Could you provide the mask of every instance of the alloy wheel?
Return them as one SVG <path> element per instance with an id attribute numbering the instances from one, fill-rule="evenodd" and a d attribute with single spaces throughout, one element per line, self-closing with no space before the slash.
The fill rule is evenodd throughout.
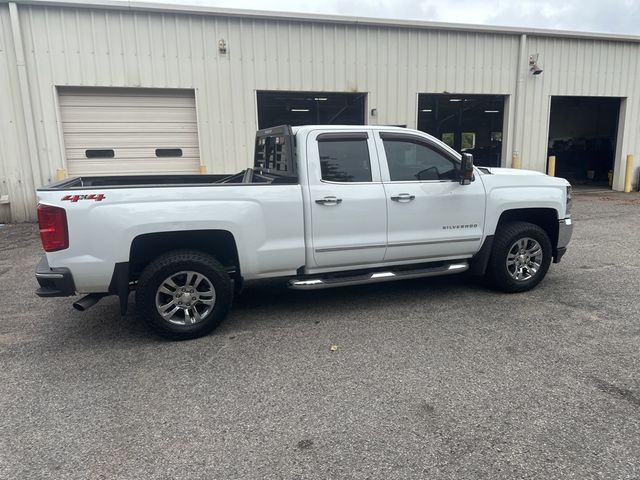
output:
<path id="1" fill-rule="evenodd" d="M 539 242 L 534 239 L 529 237 L 525 237 L 517 240 L 513 244 L 508 251 L 506 262 L 507 271 L 512 278 L 518 281 L 525 281 L 534 277 L 541 267 L 543 258 L 543 250 Z"/>
<path id="2" fill-rule="evenodd" d="M 172 324 L 189 326 L 203 321 L 212 311 L 216 301 L 216 293 L 212 283 L 206 276 L 194 271 L 181 271 L 166 278 L 159 286 L 156 293 L 156 308 L 161 317 Z"/>

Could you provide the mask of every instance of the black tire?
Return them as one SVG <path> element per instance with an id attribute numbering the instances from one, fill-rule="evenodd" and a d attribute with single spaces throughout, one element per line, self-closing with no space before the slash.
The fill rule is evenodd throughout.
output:
<path id="1" fill-rule="evenodd" d="M 486 278 L 492 287 L 505 293 L 516 293 L 531 290 L 543 280 L 549 268 L 552 258 L 552 245 L 547 233 L 537 225 L 526 222 L 511 222 L 500 226 L 495 236 L 486 274 Z M 509 269 L 517 270 L 516 266 L 507 267 L 507 258 L 512 248 L 516 248 L 516 241 L 526 239 L 534 239 L 542 249 L 542 257 L 537 270 L 533 275 L 527 266 L 524 271 L 532 277 L 523 279 L 515 279 Z M 533 241 L 528 243 L 533 246 Z"/>
<path id="2" fill-rule="evenodd" d="M 180 250 L 164 254 L 152 261 L 144 270 L 138 281 L 136 293 L 136 302 L 139 315 L 155 332 L 164 337 L 175 340 L 191 339 L 206 335 L 216 328 L 225 318 L 230 308 L 233 297 L 233 284 L 223 266 L 213 256 L 193 250 Z M 176 286 L 179 280 L 184 277 L 185 287 L 189 276 L 195 281 L 198 276 L 188 275 L 192 272 L 201 275 L 206 279 L 195 285 L 195 295 L 199 297 L 187 311 L 186 303 L 176 311 L 177 303 L 167 309 L 176 312 L 170 320 L 162 317 L 156 304 L 157 295 L 169 304 L 174 304 L 174 297 L 158 290 L 165 283 L 170 277 Z M 186 295 L 188 301 L 191 293 L 180 293 L 177 288 L 174 293 L 176 303 L 179 295 Z M 198 287 L 203 285 L 208 292 L 197 292 Z M 202 302 L 213 303 L 210 307 Z M 206 300 L 200 300 L 200 293 Z M 193 320 L 197 315 L 199 320 Z M 204 297 L 206 294 L 213 298 Z M 206 293 L 213 291 L 213 295 Z M 181 272 L 185 272 L 183 277 Z"/>

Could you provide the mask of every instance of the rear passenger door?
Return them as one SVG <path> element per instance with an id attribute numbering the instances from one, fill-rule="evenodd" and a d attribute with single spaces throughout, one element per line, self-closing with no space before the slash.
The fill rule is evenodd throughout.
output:
<path id="1" fill-rule="evenodd" d="M 373 264 L 382 262 L 386 250 L 387 218 L 385 192 L 381 180 L 379 164 L 372 132 L 368 131 L 339 132 L 318 130 L 310 133 L 307 145 L 307 171 L 309 187 L 309 207 L 311 214 L 311 234 L 313 254 L 316 267 L 325 268 Z"/>

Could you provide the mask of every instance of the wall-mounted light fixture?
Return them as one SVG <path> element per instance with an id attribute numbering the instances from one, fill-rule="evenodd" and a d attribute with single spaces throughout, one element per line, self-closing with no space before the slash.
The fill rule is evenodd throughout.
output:
<path id="1" fill-rule="evenodd" d="M 532 54 L 529 56 L 529 60 L 530 72 L 534 75 L 539 75 L 544 71 L 538 63 L 539 53 L 534 53 L 536 54 Z"/>
<path id="2" fill-rule="evenodd" d="M 218 43 L 218 49 L 220 54 L 226 54 L 227 52 L 227 45 L 225 40 L 224 39 L 220 39 Z"/>
<path id="3" fill-rule="evenodd" d="M 372 108 L 370 111 L 370 115 L 373 117 L 377 116 L 377 110 L 376 108 Z"/>

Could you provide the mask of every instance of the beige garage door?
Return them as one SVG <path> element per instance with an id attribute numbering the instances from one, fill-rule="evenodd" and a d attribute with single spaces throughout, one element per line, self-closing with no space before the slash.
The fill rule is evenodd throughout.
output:
<path id="1" fill-rule="evenodd" d="M 94 175 L 175 174 L 199 173 L 199 155 L 195 100 L 193 91 L 183 90 L 149 89 L 83 88 L 79 89 L 59 89 L 59 103 L 69 176 Z"/>

